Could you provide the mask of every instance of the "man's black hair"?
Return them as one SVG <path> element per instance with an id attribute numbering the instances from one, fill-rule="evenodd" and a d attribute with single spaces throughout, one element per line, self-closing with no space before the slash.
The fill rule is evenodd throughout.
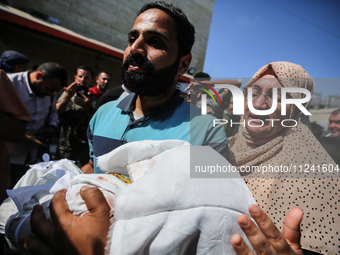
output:
<path id="1" fill-rule="evenodd" d="M 335 116 L 340 114 L 340 108 L 337 109 L 331 112 L 331 115 L 335 115 Z"/>
<path id="2" fill-rule="evenodd" d="M 111 76 L 110 73 L 105 70 L 100 71 L 98 72 L 96 77 L 99 77 L 100 75 L 100 74 L 104 73 L 110 76 Z"/>
<path id="3" fill-rule="evenodd" d="M 194 78 L 207 78 L 205 79 L 210 80 L 211 76 L 210 78 L 210 75 L 204 72 L 197 72 L 196 74 L 195 72 Z"/>
<path id="4" fill-rule="evenodd" d="M 193 25 L 189 21 L 187 17 L 184 13 L 180 8 L 176 7 L 172 4 L 163 2 L 162 1 L 155 2 L 146 4 L 142 7 L 138 13 L 138 16 L 147 10 L 155 8 L 163 11 L 170 15 L 173 19 L 176 25 L 175 30 L 177 34 L 177 38 L 179 46 L 179 55 L 180 57 L 190 53 L 195 40 L 195 29 Z"/>
<path id="5" fill-rule="evenodd" d="M 82 70 L 89 71 L 91 74 L 91 79 L 95 78 L 94 75 L 95 75 L 93 70 L 88 66 L 85 66 L 81 65 L 83 66 L 78 66 L 76 70 L 77 72 L 80 68 Z"/>
<path id="6" fill-rule="evenodd" d="M 59 80 L 62 87 L 66 87 L 67 85 L 67 73 L 65 69 L 58 64 L 56 63 L 50 62 L 46 62 L 48 63 L 44 63 L 38 66 L 37 71 L 39 71 L 43 73 L 43 79 L 46 80 L 51 80 L 56 78 Z"/>

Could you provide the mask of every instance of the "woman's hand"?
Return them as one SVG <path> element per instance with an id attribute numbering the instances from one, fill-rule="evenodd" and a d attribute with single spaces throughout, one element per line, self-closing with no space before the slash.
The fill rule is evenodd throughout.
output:
<path id="1" fill-rule="evenodd" d="M 282 234 L 279 230 L 267 215 L 256 205 L 249 205 L 249 212 L 250 214 L 256 222 L 258 226 L 246 215 L 244 214 L 238 217 L 238 223 L 246 235 L 249 241 L 258 255 L 263 254 L 280 254 L 303 255 L 300 245 L 300 226 L 303 216 L 303 211 L 299 208 L 292 208 L 286 215 Z M 240 235 L 237 234 L 232 236 L 231 242 L 238 255 L 253 254 Z"/>

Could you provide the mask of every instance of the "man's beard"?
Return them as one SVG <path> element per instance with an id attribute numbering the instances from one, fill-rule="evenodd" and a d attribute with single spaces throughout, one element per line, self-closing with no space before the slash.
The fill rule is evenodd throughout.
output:
<path id="1" fill-rule="evenodd" d="M 122 66 L 121 69 L 122 78 L 124 86 L 130 91 L 135 93 L 141 96 L 156 96 L 164 94 L 174 85 L 176 75 L 178 71 L 180 57 L 177 58 L 174 63 L 159 70 L 155 71 L 151 62 L 147 58 L 140 55 L 131 55 L 127 57 Z M 147 71 L 143 73 L 128 70 L 130 64 L 134 63 L 143 68 Z"/>
<path id="2" fill-rule="evenodd" d="M 41 88 L 42 84 L 42 82 L 34 81 L 32 82 L 31 82 L 30 86 L 35 95 L 39 97 L 42 97 L 47 96 L 42 92 Z"/>

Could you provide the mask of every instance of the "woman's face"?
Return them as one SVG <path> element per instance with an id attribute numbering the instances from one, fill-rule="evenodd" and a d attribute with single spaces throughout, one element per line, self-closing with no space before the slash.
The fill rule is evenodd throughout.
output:
<path id="1" fill-rule="evenodd" d="M 248 100 L 246 96 L 245 101 L 245 112 L 244 116 L 245 122 L 246 127 L 250 135 L 260 138 L 268 138 L 278 133 L 283 129 L 287 127 L 282 127 L 281 121 L 285 119 L 289 119 L 289 115 L 291 106 L 287 104 L 286 111 L 287 115 L 282 117 L 281 112 L 281 93 L 280 89 L 278 89 L 278 102 L 276 110 L 272 114 L 266 115 L 257 115 L 250 112 L 248 105 Z M 251 85 L 252 89 L 253 98 L 253 107 L 258 110 L 267 110 L 271 108 L 272 88 L 278 88 L 283 88 L 282 87 L 278 80 L 272 75 L 265 75 Z M 274 121 L 266 121 L 266 119 L 276 120 Z M 287 122 L 283 124 L 288 125 Z M 255 96 L 261 94 L 257 97 Z"/>

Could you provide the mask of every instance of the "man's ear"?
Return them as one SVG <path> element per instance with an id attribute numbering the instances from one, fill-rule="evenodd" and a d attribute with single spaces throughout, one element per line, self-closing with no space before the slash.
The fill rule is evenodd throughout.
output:
<path id="1" fill-rule="evenodd" d="M 185 74 L 188 69 L 192 59 L 192 54 L 190 53 L 186 55 L 185 55 L 180 58 L 180 62 L 179 69 L 178 71 L 180 75 L 181 75 Z"/>
<path id="2" fill-rule="evenodd" d="M 34 73 L 34 77 L 36 81 L 38 81 L 42 79 L 43 77 L 43 73 L 41 71 L 37 71 L 35 72 Z"/>

